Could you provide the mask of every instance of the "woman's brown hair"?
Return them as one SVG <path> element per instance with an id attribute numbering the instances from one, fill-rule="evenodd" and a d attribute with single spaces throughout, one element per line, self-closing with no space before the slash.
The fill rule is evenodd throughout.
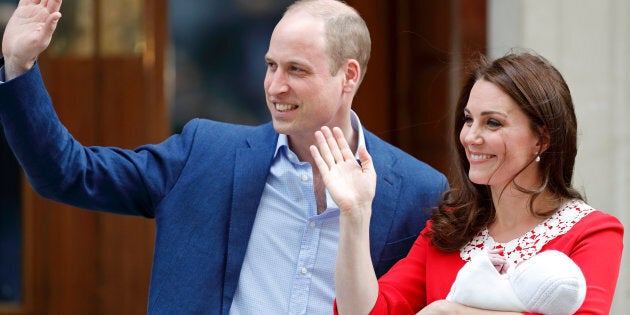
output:
<path id="1" fill-rule="evenodd" d="M 529 119 L 532 131 L 549 144 L 548 148 L 540 153 L 540 167 L 543 178 L 541 186 L 534 190 L 529 190 L 519 186 L 512 180 L 512 185 L 521 191 L 530 194 L 530 210 L 534 216 L 549 216 L 554 210 L 538 213 L 532 208 L 533 201 L 543 192 L 548 191 L 559 200 L 576 198 L 582 199 L 581 194 L 572 187 L 573 170 L 577 151 L 577 123 L 572 100 L 568 86 L 559 71 L 544 58 L 536 54 L 526 53 L 512 53 L 491 62 L 482 57 L 467 77 L 458 99 L 451 128 L 451 149 L 454 160 L 452 164 L 451 188 L 444 196 L 443 200 L 437 210 L 432 216 L 432 230 L 429 234 L 433 245 L 442 251 L 450 252 L 458 250 L 495 219 L 495 211 L 489 186 L 472 183 L 468 177 L 469 165 L 465 151 L 459 141 L 459 134 L 464 124 L 464 113 L 473 85 L 480 79 L 493 83 L 512 98 Z"/>

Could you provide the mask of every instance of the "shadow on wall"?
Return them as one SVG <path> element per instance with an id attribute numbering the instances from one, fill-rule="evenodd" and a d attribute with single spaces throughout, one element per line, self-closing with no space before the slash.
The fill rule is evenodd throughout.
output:
<path id="1" fill-rule="evenodd" d="M 0 303 L 16 303 L 21 301 L 22 294 L 22 240 L 21 217 L 21 174 L 19 166 L 6 142 L 2 129 L 0 128 L 0 223 Z M 16 6 L 18 1 L 14 0 L 0 0 L 0 34 L 4 33 L 5 26 Z"/>
<path id="2" fill-rule="evenodd" d="M 22 280 L 22 249 L 21 208 L 20 201 L 21 191 L 20 168 L 5 140 L 4 135 L 0 128 L 0 174 L 2 174 L 2 180 L 0 180 L 0 303 L 7 302 L 21 302 Z"/>

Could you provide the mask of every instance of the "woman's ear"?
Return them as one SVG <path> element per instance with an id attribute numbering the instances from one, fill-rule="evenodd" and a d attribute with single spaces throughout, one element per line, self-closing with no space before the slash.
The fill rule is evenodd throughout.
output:
<path id="1" fill-rule="evenodd" d="M 538 128 L 539 134 L 539 140 L 537 144 L 540 149 L 539 150 L 540 154 L 541 154 L 546 151 L 549 147 L 550 143 L 550 136 L 546 127 L 543 126 Z"/>
<path id="2" fill-rule="evenodd" d="M 354 59 L 348 59 L 344 67 L 343 66 L 344 72 L 344 92 L 351 93 L 355 93 L 358 86 L 360 80 L 361 68 L 358 62 Z"/>

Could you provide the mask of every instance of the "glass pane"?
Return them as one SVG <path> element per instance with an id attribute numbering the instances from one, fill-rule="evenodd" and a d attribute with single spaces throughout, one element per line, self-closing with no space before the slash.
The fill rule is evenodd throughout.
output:
<path id="1" fill-rule="evenodd" d="M 103 56 L 120 56 L 141 55 L 144 51 L 145 41 L 144 16 L 144 0 L 102 0 L 100 4 L 101 19 L 100 28 L 101 35 L 100 40 L 100 51 Z"/>
<path id="2" fill-rule="evenodd" d="M 97 2 L 100 4 L 99 17 L 96 16 L 95 7 L 96 1 L 70 1 L 64 1 L 61 9 L 63 16 L 58 25 L 50 47 L 45 51 L 51 57 L 95 57 L 98 41 L 100 55 L 104 57 L 138 55 L 143 54 L 145 41 L 144 18 L 144 0 L 104 0 Z M 98 24 L 100 35 L 97 40 L 96 33 Z"/>
<path id="3" fill-rule="evenodd" d="M 22 300 L 22 256 L 21 201 L 21 174 L 19 166 L 6 142 L 2 129 L 0 128 L 0 239 L 0 304 L 7 303 L 13 304 L 18 303 Z M 5 25 L 16 6 L 17 1 L 0 0 L 0 27 L 3 34 Z"/>
<path id="4" fill-rule="evenodd" d="M 172 127 L 173 131 L 179 131 L 188 120 L 195 117 L 200 117 L 229 122 L 247 124 L 256 124 L 268 121 L 269 117 L 264 96 L 263 82 L 266 69 L 264 58 L 272 31 L 287 6 L 293 0 L 266 0 L 262 1 L 240 0 L 169 0 L 169 10 L 172 60 L 174 71 L 171 88 L 172 92 L 171 107 Z"/>
<path id="5" fill-rule="evenodd" d="M 94 1 L 79 1 L 75 0 L 73 1 L 64 1 L 61 8 L 62 16 L 58 24 L 50 46 L 45 52 L 51 56 L 57 56 L 90 57 L 94 55 L 95 51 Z"/>

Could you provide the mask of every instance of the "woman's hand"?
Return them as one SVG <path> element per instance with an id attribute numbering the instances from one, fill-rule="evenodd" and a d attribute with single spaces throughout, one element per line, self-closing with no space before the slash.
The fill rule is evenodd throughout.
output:
<path id="1" fill-rule="evenodd" d="M 452 302 L 445 300 L 437 300 L 423 308 L 420 312 L 416 313 L 416 315 L 427 315 L 452 314 L 456 314 L 455 312 L 459 305 L 460 304 Z"/>
<path id="2" fill-rule="evenodd" d="M 455 314 L 468 315 L 466 314 L 475 315 L 522 315 L 522 313 L 518 312 L 497 311 L 487 310 L 469 307 L 458 303 L 445 300 L 437 300 L 423 308 L 420 312 L 416 313 L 416 315 L 451 315 Z"/>
<path id="3" fill-rule="evenodd" d="M 367 219 L 371 214 L 371 206 L 375 193 L 376 175 L 371 158 L 365 147 L 358 147 L 359 163 L 355 158 L 340 128 L 336 127 L 331 131 L 328 127 L 323 127 L 315 133 L 316 145 L 311 145 L 310 150 L 328 191 L 339 207 L 342 214 L 354 216 L 359 215 L 367 215 Z"/>
<path id="4" fill-rule="evenodd" d="M 8 22 L 3 36 L 2 45 L 2 52 L 5 59 L 5 80 L 9 80 L 19 75 L 32 67 L 40 53 L 44 51 L 50 43 L 53 33 L 56 28 L 57 23 L 61 16 L 59 11 L 62 1 L 60 0 L 21 0 Z"/>

